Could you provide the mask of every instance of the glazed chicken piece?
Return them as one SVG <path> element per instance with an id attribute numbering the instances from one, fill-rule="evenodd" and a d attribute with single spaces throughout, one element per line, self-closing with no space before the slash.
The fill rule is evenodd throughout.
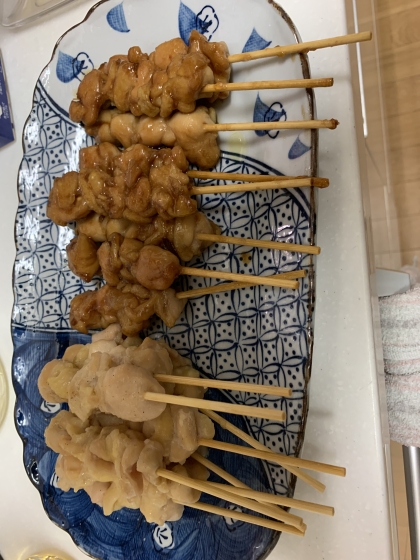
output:
<path id="1" fill-rule="evenodd" d="M 136 282 L 130 271 L 130 267 L 137 261 L 140 252 L 143 247 L 143 242 L 134 239 L 124 238 L 120 233 L 112 233 L 108 241 L 102 244 L 97 253 L 104 280 L 111 286 L 117 286 L 122 279 L 131 282 Z"/>
<path id="2" fill-rule="evenodd" d="M 83 195 L 79 182 L 79 173 L 72 171 L 67 173 L 62 177 L 54 179 L 54 184 L 50 193 L 47 208 L 47 215 L 55 224 L 63 226 L 70 222 L 86 217 L 92 211 Z"/>
<path id="3" fill-rule="evenodd" d="M 216 120 L 216 114 L 213 108 L 209 109 L 200 105 L 191 113 L 186 114 L 177 112 L 167 119 L 160 117 L 151 118 L 146 116 L 136 117 L 130 113 L 121 113 L 117 110 L 105 110 L 100 113 L 97 121 L 93 127 L 87 127 L 87 133 L 95 137 L 97 143 L 110 143 L 128 148 L 134 144 L 141 143 L 152 147 L 167 146 L 179 146 L 183 149 L 188 161 L 203 169 L 210 169 L 216 166 L 220 158 L 220 149 L 218 145 L 218 132 L 207 132 L 203 129 L 205 124 L 214 124 Z"/>
<path id="4" fill-rule="evenodd" d="M 156 246 L 149 245 L 144 247 L 139 253 L 138 259 L 131 267 L 131 272 L 138 283 L 149 289 L 165 290 L 169 288 L 180 274 L 181 270 L 179 259 L 172 253 Z"/>
<path id="5" fill-rule="evenodd" d="M 185 306 L 186 301 L 177 299 L 175 291 L 171 289 L 161 291 L 149 290 L 138 284 L 134 285 L 126 282 L 121 282 L 116 288 L 106 285 L 98 290 L 85 292 L 74 297 L 70 307 L 70 325 L 76 330 L 85 334 L 91 329 L 102 329 L 117 322 L 121 325 L 123 333 L 128 336 L 134 336 L 148 326 L 148 320 L 155 314 L 159 316 L 169 328 L 174 326 Z"/>
<path id="6" fill-rule="evenodd" d="M 212 242 L 197 240 L 197 233 L 220 234 L 220 228 L 210 221 L 200 211 L 190 216 L 173 220 L 164 220 L 159 216 L 154 218 L 150 224 L 136 225 L 125 219 L 115 220 L 100 219 L 99 215 L 92 215 L 76 225 L 80 237 L 75 237 L 67 248 L 70 269 L 77 275 L 87 282 L 100 268 L 105 281 L 112 286 L 117 286 L 122 279 L 132 283 L 137 282 L 135 274 L 131 270 L 144 246 L 160 245 L 171 249 L 184 261 L 190 260 L 195 256 L 199 256 Z M 94 241 L 104 241 L 98 249 Z M 93 239 L 87 238 L 83 231 L 90 233 Z M 149 287 L 150 281 L 142 286 Z M 162 289 L 155 286 L 153 289 Z"/>
<path id="7" fill-rule="evenodd" d="M 140 47 L 132 47 L 126 55 L 116 55 L 84 77 L 78 89 L 77 100 L 72 101 L 69 112 L 73 122 L 82 122 L 87 126 L 93 126 L 98 118 L 99 112 L 108 105 L 115 106 L 120 112 L 130 112 L 136 116 L 146 115 L 150 117 L 160 116 L 167 118 L 176 110 L 186 114 L 194 111 L 198 99 L 206 98 L 213 102 L 217 99 L 227 97 L 227 93 L 206 94 L 201 92 L 205 85 L 220 82 L 228 82 L 230 77 L 230 65 L 228 59 L 228 50 L 225 43 L 210 43 L 195 30 L 191 34 L 189 47 L 179 38 L 163 43 L 149 56 L 141 52 Z"/>
<path id="8" fill-rule="evenodd" d="M 189 41 L 189 50 L 192 52 L 201 52 L 211 61 L 211 65 L 214 75 L 214 79 L 215 83 L 229 83 L 231 72 L 231 67 L 228 59 L 229 53 L 227 46 L 225 42 L 210 42 L 201 34 L 194 29 L 191 33 Z M 210 102 L 214 102 L 218 99 L 224 99 L 228 97 L 229 93 L 227 92 L 220 92 L 211 96 Z"/>
<path id="9" fill-rule="evenodd" d="M 200 256 L 206 248 L 210 246 L 212 242 L 197 240 L 197 233 L 206 233 L 220 235 L 221 231 L 219 227 L 210 220 L 200 211 L 192 215 L 171 220 L 165 220 L 159 216 L 155 216 L 146 224 L 137 224 L 126 219 L 110 219 L 93 214 L 77 222 L 77 233 L 83 233 L 97 242 L 111 241 L 112 234 L 118 234 L 127 239 L 135 239 L 142 242 L 146 245 L 159 245 L 165 248 L 169 248 L 175 252 L 182 261 L 189 261 L 195 256 Z"/>
<path id="10" fill-rule="evenodd" d="M 94 241 L 100 243 L 109 240 L 113 233 L 117 233 L 128 239 L 137 239 L 142 241 L 148 237 L 148 232 L 151 226 L 156 222 L 164 224 L 167 223 L 159 217 L 152 218 L 148 220 L 145 220 L 146 224 L 141 224 L 130 221 L 126 218 L 117 219 L 113 219 L 92 212 L 87 217 L 77 221 L 77 226 L 76 230 L 78 234 L 83 233 Z"/>
<path id="11" fill-rule="evenodd" d="M 83 171 L 87 169 L 99 169 L 109 174 L 112 174 L 114 169 L 114 160 L 120 156 L 120 152 L 117 147 L 109 143 L 104 143 L 92 146 L 81 149 L 79 153 L 79 171 Z"/>
<path id="12" fill-rule="evenodd" d="M 170 240 L 176 253 L 182 261 L 189 261 L 195 256 L 200 256 L 206 248 L 210 247 L 213 242 L 201 240 L 197 239 L 197 234 L 202 233 L 220 235 L 221 231 L 220 227 L 210 220 L 201 212 L 198 212 L 193 215 L 180 219 L 176 219 L 174 224 L 173 235 Z"/>
<path id="13" fill-rule="evenodd" d="M 47 214 L 56 223 L 60 225 L 88 216 L 91 212 L 114 219 L 124 218 L 140 224 L 150 223 L 150 219 L 158 214 L 165 220 L 190 215 L 197 211 L 196 201 L 190 198 L 191 181 L 185 173 L 189 165 L 181 148 L 177 147 L 170 149 L 154 150 L 142 145 L 137 144 L 121 153 L 111 161 L 107 151 L 102 159 L 98 147 L 85 148 L 81 160 L 96 165 L 92 168 L 83 168 L 79 173 L 71 172 L 54 181 L 54 185 L 49 198 Z M 112 175 L 104 169 L 112 169 Z"/>
<path id="14" fill-rule="evenodd" d="M 98 248 L 96 244 L 92 239 L 81 233 L 77 237 L 73 238 L 69 245 L 66 247 L 69 269 L 76 275 L 86 282 L 90 282 L 100 268 L 99 262 L 97 254 Z"/>

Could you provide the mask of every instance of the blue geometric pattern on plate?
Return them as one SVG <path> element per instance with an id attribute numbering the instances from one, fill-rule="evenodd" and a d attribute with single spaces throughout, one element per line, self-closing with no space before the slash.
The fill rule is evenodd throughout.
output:
<path id="1" fill-rule="evenodd" d="M 64 83 L 70 82 L 76 77 L 80 82 L 86 74 L 94 68 L 93 63 L 87 54 L 84 52 L 79 53 L 76 58 L 59 51 L 56 69 L 56 74 L 59 80 Z"/>
<path id="2" fill-rule="evenodd" d="M 262 101 L 258 93 L 254 108 L 253 122 L 270 122 L 287 121 L 287 114 L 281 102 L 277 102 L 273 103 L 269 106 Z M 280 131 L 256 130 L 255 133 L 261 137 L 267 135 L 274 139 L 278 136 Z"/>
<path id="3" fill-rule="evenodd" d="M 297 138 L 292 146 L 289 151 L 288 155 L 289 159 L 296 159 L 300 157 L 306 153 L 307 152 L 311 150 L 311 147 L 304 144 L 300 139 L 300 137 L 297 137 Z"/>
<path id="4" fill-rule="evenodd" d="M 107 21 L 111 28 L 117 31 L 122 33 L 126 33 L 131 32 L 127 25 L 124 11 L 123 2 L 122 2 L 110 10 L 107 15 Z"/>
<path id="5" fill-rule="evenodd" d="M 42 75 L 36 86 L 32 110 L 24 131 L 24 155 L 19 173 L 19 204 L 16 222 L 15 304 L 13 313 L 12 332 L 15 349 L 13 364 L 13 381 L 17 397 L 15 413 L 16 427 L 24 442 L 24 463 L 28 476 L 39 491 L 49 517 L 72 536 L 77 545 L 91 555 L 109 560 L 146 558 L 242 560 L 262 559 L 274 546 L 279 535 L 269 530 L 187 508 L 181 521 L 160 526 L 146 524 L 138 511 L 123 510 L 104 518 L 101 508 L 92 504 L 85 493 L 62 492 L 57 486 L 55 467 L 56 455 L 46 447 L 43 436 L 46 425 L 61 407 L 42 400 L 37 388 L 39 371 L 47 361 L 61 356 L 68 345 L 88 341 L 87 337 L 71 330 L 68 321 L 70 300 L 78 293 L 99 287 L 101 278 L 85 284 L 68 270 L 65 247 L 74 234 L 71 227 L 58 227 L 46 218 L 46 205 L 54 178 L 77 168 L 80 148 L 94 143 L 81 126 L 75 125 L 61 105 L 67 106 L 74 90 L 73 80 L 93 67 L 87 50 L 95 61 L 99 55 L 94 42 L 69 41 L 71 31 L 49 66 L 49 81 Z M 150 326 L 149 335 L 163 337 L 182 354 L 190 357 L 203 376 L 293 387 L 292 399 L 274 399 L 252 394 L 209 391 L 205 398 L 283 409 L 288 413 L 285 423 L 228 416 L 229 420 L 275 450 L 293 455 L 300 453 L 307 413 L 307 390 L 312 354 L 313 258 L 307 255 L 214 244 L 205 253 L 190 264 L 199 268 L 227 270 L 242 273 L 274 274 L 297 269 L 307 269 L 308 275 L 296 292 L 263 287 L 255 287 L 189 300 L 175 328 L 168 330 L 158 319 Z M 314 242 L 314 202 L 310 189 L 293 189 L 235 193 L 201 197 L 200 208 L 220 226 L 225 234 L 306 244 Z M 277 465 L 212 450 L 209 456 L 212 460 L 254 488 L 292 496 L 295 479 Z M 249 156 L 229 151 L 222 138 L 223 153 L 216 170 L 252 174 L 282 175 L 281 167 L 288 164 L 289 143 L 286 150 L 269 141 L 279 152 L 271 166 Z M 183 39 L 194 27 L 210 38 L 220 24 L 213 6 L 203 6 L 199 0 L 189 0 L 195 11 L 181 3 L 181 19 L 175 6 L 175 27 L 183 28 Z M 114 34 L 109 25 L 119 22 L 121 32 L 128 30 L 122 3 L 111 1 L 100 4 L 90 15 L 99 34 L 111 33 L 123 45 L 125 33 Z M 285 108 L 273 98 L 270 105 L 260 102 L 261 122 L 287 118 Z M 299 174 L 316 172 L 316 137 L 312 134 L 313 157 L 299 160 Z M 132 0 L 125 0 L 126 13 L 130 15 L 130 26 L 139 32 L 139 4 Z M 213 285 L 211 280 L 185 277 L 180 280 L 181 290 Z M 216 439 L 241 444 L 234 436 L 217 428 Z M 236 510 L 236 506 L 203 495 L 202 500 Z M 287 20 L 288 32 L 295 32 L 284 13 L 270 0 L 271 6 Z M 301 58 L 298 71 L 307 79 L 310 73 Z M 212 0 L 219 14 L 228 14 L 220 0 Z M 308 93 L 306 100 L 310 118 L 314 118 L 311 97 Z M 242 35 L 235 48 L 236 53 L 246 41 L 246 35 Z M 261 33 L 269 38 L 272 19 L 270 11 L 270 26 Z M 255 99 L 251 97 L 249 109 L 251 114 Z M 67 52 L 80 52 L 73 58 Z"/>
<path id="6" fill-rule="evenodd" d="M 263 50 L 271 45 L 272 41 L 267 41 L 262 37 L 259 34 L 255 28 L 254 28 L 243 49 L 242 52 L 250 52 L 258 50 Z"/>
<path id="7" fill-rule="evenodd" d="M 219 26 L 219 19 L 213 7 L 209 5 L 204 6 L 202 10 L 197 15 L 187 6 L 181 1 L 178 16 L 179 30 L 180 36 L 186 44 L 188 44 L 191 31 L 198 30 L 201 34 L 205 35 L 209 41 Z"/>

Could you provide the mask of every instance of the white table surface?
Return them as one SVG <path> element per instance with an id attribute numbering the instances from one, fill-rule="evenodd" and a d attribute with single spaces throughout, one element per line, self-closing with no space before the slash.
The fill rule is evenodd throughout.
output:
<path id="1" fill-rule="evenodd" d="M 319 194 L 318 242 L 323 252 L 318 259 L 315 346 L 311 390 L 311 403 L 304 450 L 305 458 L 343 465 L 349 470 L 346 478 L 319 476 L 328 485 L 324 496 L 298 482 L 296 497 L 336 506 L 335 518 L 305 514 L 308 530 L 304 539 L 283 535 L 269 560 L 388 560 L 392 558 L 390 520 L 395 514 L 388 505 L 384 447 L 388 443 L 382 433 L 381 426 L 364 223 L 349 57 L 347 46 L 310 53 L 312 77 L 334 76 L 335 87 L 317 92 L 318 117 L 337 118 L 341 124 L 336 132 L 320 131 L 320 176 L 330 177 L 331 187 Z M 13 417 L 14 395 L 10 381 L 11 350 L 10 319 L 13 301 L 11 280 L 14 255 L 14 219 L 17 206 L 16 175 L 22 154 L 21 135 L 24 122 L 30 110 L 34 86 L 39 73 L 49 60 L 56 40 L 70 27 L 81 21 L 93 2 L 76 0 L 68 6 L 30 25 L 14 30 L 0 28 L 0 40 L 12 102 L 17 140 L 0 151 L 0 238 L 1 242 L 0 287 L 0 356 L 8 372 L 10 399 L 6 419 L 0 430 L 0 552 L 6 560 L 22 559 L 39 550 L 56 548 L 79 560 L 87 557 L 76 548 L 68 535 L 50 522 L 43 510 L 38 492 L 31 484 L 23 467 L 21 441 L 15 430 Z M 304 41 L 347 33 L 344 0 L 283 0 L 282 4 L 297 26 Z"/>

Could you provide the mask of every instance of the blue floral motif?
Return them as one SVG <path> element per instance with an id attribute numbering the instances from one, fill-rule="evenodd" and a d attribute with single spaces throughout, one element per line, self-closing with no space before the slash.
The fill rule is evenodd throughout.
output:
<path id="1" fill-rule="evenodd" d="M 242 52 L 250 52 L 258 50 L 263 50 L 267 48 L 271 45 L 272 41 L 267 41 L 262 37 L 260 35 L 255 28 L 254 28 L 243 49 Z"/>
<path id="2" fill-rule="evenodd" d="M 254 108 L 254 116 L 253 118 L 254 122 L 272 122 L 283 121 L 287 120 L 287 114 L 281 102 L 275 102 L 269 106 L 264 103 L 261 99 L 258 93 Z M 274 139 L 278 136 L 280 131 L 258 130 L 257 129 L 256 134 L 261 137 L 267 135 Z"/>
<path id="3" fill-rule="evenodd" d="M 300 157 L 306 153 L 311 150 L 311 147 L 306 145 L 301 141 L 299 136 L 298 136 L 289 151 L 288 156 L 289 159 L 296 159 Z"/>
<path id="4" fill-rule="evenodd" d="M 56 69 L 56 74 L 59 80 L 65 83 L 71 82 L 75 78 L 81 81 L 86 74 L 93 69 L 94 66 L 92 61 L 87 54 L 84 52 L 79 53 L 75 58 L 65 53 L 59 51 Z"/>
<path id="5" fill-rule="evenodd" d="M 197 15 L 187 6 L 181 1 L 178 18 L 180 36 L 187 45 L 189 42 L 189 38 L 192 30 L 197 30 L 204 35 L 210 40 L 218 28 L 219 26 L 219 19 L 213 7 L 207 4 Z"/>
<path id="6" fill-rule="evenodd" d="M 155 542 L 156 546 L 158 550 L 165 549 L 170 549 L 174 548 L 175 544 L 174 542 L 173 535 L 172 527 L 170 523 L 165 523 L 161 526 L 156 526 L 153 530 L 153 538 Z"/>
<path id="7" fill-rule="evenodd" d="M 108 23 L 110 27 L 116 31 L 123 33 L 127 33 L 131 31 L 130 30 L 127 25 L 124 11 L 123 2 L 122 2 L 108 11 L 106 18 Z"/>

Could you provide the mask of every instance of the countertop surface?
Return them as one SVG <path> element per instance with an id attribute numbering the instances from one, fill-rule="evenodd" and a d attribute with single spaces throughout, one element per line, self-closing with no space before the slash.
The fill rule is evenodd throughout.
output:
<path id="1" fill-rule="evenodd" d="M 357 136 L 361 123 L 356 122 L 351 80 L 349 50 L 346 46 L 309 53 L 312 77 L 334 76 L 335 87 L 317 92 L 318 118 L 337 118 L 341 124 L 334 134 L 320 131 L 319 174 L 330 179 L 331 187 L 320 193 L 319 199 L 317 244 L 323 248 L 318 261 L 314 356 L 310 400 L 310 409 L 303 454 L 304 458 L 347 466 L 347 478 L 318 476 L 328 486 L 323 496 L 298 482 L 295 497 L 332 505 L 336 508 L 335 518 L 305 514 L 308 531 L 303 539 L 283 534 L 269 560 L 353 560 L 392 559 L 390 519 L 396 515 L 389 506 L 385 451 L 387 444 L 387 429 L 382 430 L 372 312 Z M 22 154 L 21 140 L 22 128 L 31 108 L 33 89 L 39 73 L 49 60 L 56 41 L 67 29 L 81 21 L 93 2 L 76 1 L 34 23 L 18 29 L 0 29 L 0 42 L 9 86 L 16 129 L 16 141 L 0 151 L 1 188 L 0 221 L 1 256 L 0 356 L 6 370 L 9 383 L 9 404 L 5 422 L 0 428 L 0 554 L 7 560 L 22 560 L 32 553 L 47 549 L 58 549 L 79 560 L 87 557 L 75 547 L 69 535 L 51 523 L 44 512 L 38 492 L 31 484 L 23 467 L 21 441 L 15 430 L 13 417 L 14 395 L 10 380 L 11 349 L 10 322 L 12 307 L 12 271 L 15 252 L 14 239 L 14 222 L 17 205 L 16 178 Z M 282 5 L 294 21 L 304 41 L 348 33 L 343 0 L 283 0 Z"/>

